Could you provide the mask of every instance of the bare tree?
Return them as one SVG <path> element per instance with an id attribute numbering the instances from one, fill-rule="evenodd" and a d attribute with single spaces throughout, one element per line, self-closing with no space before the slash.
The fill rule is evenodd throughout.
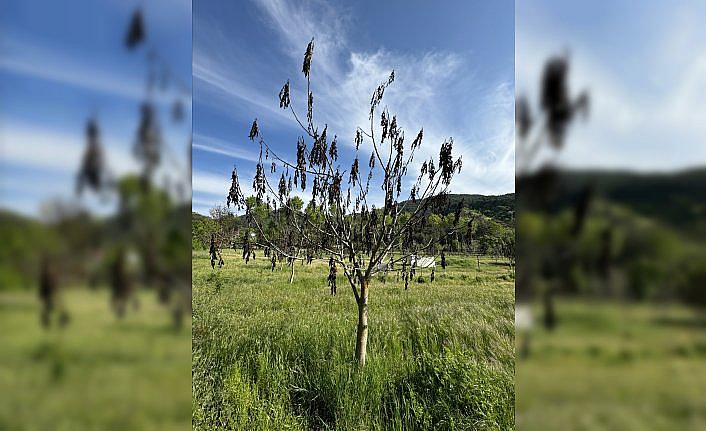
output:
<path id="1" fill-rule="evenodd" d="M 280 108 L 289 110 L 303 132 L 296 142 L 296 161 L 292 162 L 279 155 L 267 141 L 257 121 L 253 123 L 248 137 L 259 146 L 259 157 L 253 182 L 253 188 L 258 205 L 266 205 L 270 210 L 264 218 L 243 195 L 235 167 L 226 203 L 246 212 L 248 222 L 259 232 L 258 241 L 292 260 L 306 259 L 281 245 L 281 239 L 269 237 L 265 228 L 267 217 L 288 216 L 290 229 L 295 230 L 300 249 L 318 250 L 340 267 L 354 295 L 358 307 L 358 320 L 355 358 L 361 368 L 366 362 L 368 331 L 368 302 L 371 279 L 378 265 L 386 259 L 394 263 L 430 248 L 434 241 L 419 243 L 412 234 L 423 225 L 430 210 L 444 201 L 455 173 L 460 172 L 461 158 L 454 159 L 452 155 L 453 138 L 449 138 L 441 144 L 438 160 L 430 159 L 414 165 L 415 154 L 422 144 L 423 130 L 418 132 L 409 146 L 405 145 L 405 132 L 398 126 L 397 118 L 381 105 L 386 89 L 396 80 L 394 71 L 373 91 L 369 106 L 369 127 L 357 127 L 354 133 L 355 156 L 349 169 L 342 168 L 338 153 L 338 138 L 314 120 L 314 96 L 311 86 L 311 68 L 314 45 L 313 38 L 306 48 L 302 69 L 307 85 L 307 109 L 305 121 L 297 113 L 291 104 L 289 80 L 279 93 Z M 305 191 L 308 184 L 311 188 L 311 201 L 305 212 L 289 207 L 290 196 L 294 188 Z M 377 208 L 370 195 L 371 187 L 380 187 L 384 199 Z M 417 178 L 407 181 L 408 170 L 419 165 Z M 389 257 L 394 246 L 404 250 L 397 258 Z M 266 174 L 266 163 L 270 173 Z"/>
<path id="2" fill-rule="evenodd" d="M 561 185 L 558 167 L 551 161 L 540 162 L 538 167 L 532 168 L 542 147 L 551 148 L 556 154 L 564 148 L 568 129 L 578 116 L 587 117 L 590 103 L 589 93 L 585 90 L 573 97 L 569 89 L 569 77 L 570 65 L 568 52 L 549 58 L 545 64 L 540 83 L 540 107 L 538 114 L 532 111 L 528 100 L 524 95 L 516 99 L 515 116 L 517 143 L 517 175 L 518 205 L 523 211 L 532 210 L 547 214 Z M 557 284 L 571 278 L 571 269 L 575 263 L 574 241 L 557 243 L 543 249 L 529 241 L 523 241 L 520 229 L 520 245 L 527 243 L 532 250 L 519 248 L 519 253 L 523 255 L 517 276 L 517 288 L 518 298 L 532 296 L 535 274 L 540 272 L 539 267 L 545 267 L 540 271 L 547 275 L 551 274 L 552 281 L 541 287 L 539 294 L 544 307 L 544 326 L 551 331 L 556 325 L 557 320 L 554 298 Z M 589 185 L 581 194 L 574 212 L 575 221 L 571 229 L 571 237 L 576 238 L 582 230 L 592 195 Z"/>

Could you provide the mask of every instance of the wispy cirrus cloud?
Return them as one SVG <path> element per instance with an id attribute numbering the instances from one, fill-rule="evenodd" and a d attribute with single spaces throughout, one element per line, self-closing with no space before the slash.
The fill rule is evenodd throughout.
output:
<path id="1" fill-rule="evenodd" d="M 3 43 L 3 54 L 0 58 L 0 70 L 23 76 L 49 81 L 90 91 L 136 101 L 145 100 L 145 79 L 140 79 L 145 73 L 135 76 L 134 70 L 129 74 L 117 73 L 106 68 L 97 67 L 95 63 L 89 63 L 63 52 L 52 49 L 27 41 L 9 38 L 4 38 Z M 165 103 L 173 99 L 158 97 L 158 101 Z"/>
<path id="2" fill-rule="evenodd" d="M 203 151 L 214 154 L 227 156 L 232 158 L 255 162 L 259 161 L 258 154 L 253 153 L 222 139 L 210 136 L 206 136 L 201 134 L 194 134 L 192 148 L 201 151 Z"/>
<path id="3" fill-rule="evenodd" d="M 209 195 L 211 197 L 223 197 L 218 200 L 224 201 L 230 186 L 230 175 L 220 175 L 204 171 L 194 170 L 192 173 L 192 189 L 195 194 L 198 193 Z"/>

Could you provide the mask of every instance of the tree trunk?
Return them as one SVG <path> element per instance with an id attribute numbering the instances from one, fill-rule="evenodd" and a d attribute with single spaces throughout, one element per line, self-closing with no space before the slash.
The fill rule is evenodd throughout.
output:
<path id="1" fill-rule="evenodd" d="M 546 288 L 543 294 L 544 316 L 544 325 L 547 330 L 551 331 L 555 328 L 556 324 L 556 315 L 553 296 L 553 292 L 551 288 Z"/>
<path id="2" fill-rule="evenodd" d="M 291 284 L 293 283 L 294 275 L 294 264 L 295 264 L 294 260 L 292 260 L 291 267 L 291 273 L 289 283 Z"/>
<path id="3" fill-rule="evenodd" d="M 368 301 L 367 282 L 364 282 L 361 286 L 361 294 L 358 303 L 358 320 L 356 346 L 356 359 L 360 367 L 364 366 L 366 361 L 367 349 L 368 327 Z"/>

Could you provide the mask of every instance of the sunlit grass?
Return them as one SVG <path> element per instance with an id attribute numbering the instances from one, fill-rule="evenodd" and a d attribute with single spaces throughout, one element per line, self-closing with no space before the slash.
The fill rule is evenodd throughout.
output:
<path id="1" fill-rule="evenodd" d="M 262 256 L 247 265 L 231 250 L 224 252 L 225 268 L 211 270 L 207 253 L 198 251 L 193 254 L 193 422 L 196 429 L 334 429 L 338 430 L 481 429 L 505 430 L 514 428 L 514 285 L 509 267 L 483 258 L 479 272 L 475 259 L 450 256 L 446 274 L 438 267 L 435 284 L 429 283 L 429 271 L 419 272 L 425 282 L 412 282 L 408 291 L 391 275 L 384 281 L 376 279 L 370 293 L 370 325 L 368 361 L 363 371 L 358 370 L 353 360 L 357 313 L 352 291 L 343 277 L 339 277 L 338 297 L 330 296 L 326 285 L 327 263 L 317 262 L 310 266 L 296 264 L 294 284 L 288 284 L 288 268 L 269 272 L 269 262 Z"/>

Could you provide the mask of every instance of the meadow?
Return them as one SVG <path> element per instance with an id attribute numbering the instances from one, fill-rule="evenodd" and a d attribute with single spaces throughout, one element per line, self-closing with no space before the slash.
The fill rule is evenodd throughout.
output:
<path id="1" fill-rule="evenodd" d="M 638 303 L 581 299 L 565 299 L 557 303 L 559 326 L 550 333 L 538 327 L 532 330 L 530 356 L 517 361 L 517 428 L 526 431 L 582 430 L 705 430 L 706 425 L 706 320 L 703 313 L 681 305 Z M 518 332 L 518 347 L 524 335 Z"/>
<path id="2" fill-rule="evenodd" d="M 430 283 L 428 270 L 422 271 L 405 292 L 403 282 L 390 275 L 386 280 L 376 279 L 371 286 L 368 361 L 362 370 L 355 365 L 354 352 L 357 311 L 353 293 L 342 275 L 338 275 L 338 296 L 331 296 L 326 285 L 327 263 L 319 260 L 310 265 L 295 264 L 294 282 L 289 285 L 289 267 L 269 271 L 269 262 L 261 255 L 246 265 L 233 250 L 223 250 L 224 268 L 211 270 L 207 251 L 193 251 L 193 308 L 192 421 L 194 429 L 260 430 L 514 430 L 514 278 L 508 265 L 484 257 L 478 270 L 475 257 L 448 256 L 448 270 L 437 269 L 435 283 Z"/>
<path id="3" fill-rule="evenodd" d="M 109 307 L 107 289 L 93 290 L 83 288 L 74 288 L 66 290 L 64 299 L 72 318 L 67 328 L 43 330 L 39 320 L 39 302 L 36 291 L 20 291 L 0 292 L 0 430 L 181 430 L 189 427 L 189 356 L 190 331 L 188 326 L 179 331 L 174 329 L 169 311 L 157 302 L 154 292 L 140 292 L 140 307 L 138 311 L 130 310 L 122 321 L 117 320 Z"/>

